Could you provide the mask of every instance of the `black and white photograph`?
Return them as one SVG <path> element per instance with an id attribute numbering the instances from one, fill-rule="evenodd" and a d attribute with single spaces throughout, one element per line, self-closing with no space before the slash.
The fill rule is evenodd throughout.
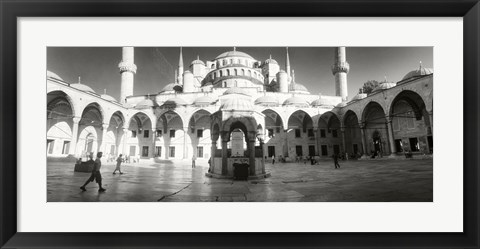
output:
<path id="1" fill-rule="evenodd" d="M 433 202 L 433 77 L 433 47 L 277 47 L 245 47 L 231 45 L 223 47 L 69 47 L 51 46 L 46 48 L 47 129 L 46 133 L 46 159 L 47 185 L 47 202 Z"/>

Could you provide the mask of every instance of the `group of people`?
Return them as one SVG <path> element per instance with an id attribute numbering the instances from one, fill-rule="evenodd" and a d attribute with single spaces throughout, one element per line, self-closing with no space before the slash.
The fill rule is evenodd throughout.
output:
<path id="1" fill-rule="evenodd" d="M 102 152 L 98 152 L 96 156 L 97 156 L 94 162 L 94 166 L 91 173 L 90 177 L 87 180 L 80 188 L 82 191 L 86 191 L 86 186 L 91 182 L 95 181 L 98 185 L 99 187 L 98 192 L 104 192 L 107 190 L 106 189 L 102 187 L 102 176 L 100 170 L 101 166 L 101 162 L 100 158 L 102 158 L 103 154 Z M 115 175 L 118 170 L 120 174 L 124 174 L 121 170 L 121 164 L 126 160 L 122 157 L 122 153 L 117 157 L 116 162 L 116 167 L 113 173 Z M 93 160 L 92 156 L 91 158 L 90 156 L 90 160 Z"/>

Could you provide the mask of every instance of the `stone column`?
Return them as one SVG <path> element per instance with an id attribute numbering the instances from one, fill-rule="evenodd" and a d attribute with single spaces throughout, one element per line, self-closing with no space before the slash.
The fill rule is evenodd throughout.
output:
<path id="1" fill-rule="evenodd" d="M 316 144 L 316 151 L 317 155 L 315 156 L 319 156 L 321 155 L 321 151 L 320 136 L 320 129 L 318 128 L 314 128 L 314 132 Z"/>
<path id="2" fill-rule="evenodd" d="M 153 148 L 152 151 L 152 156 L 153 160 L 155 158 L 156 150 L 156 129 L 154 128 L 152 128 L 152 144 Z"/>
<path id="3" fill-rule="evenodd" d="M 187 141 L 188 131 L 188 127 L 184 127 L 183 129 L 184 133 L 184 142 L 183 151 L 184 149 L 183 155 L 183 159 L 187 159 L 188 158 L 187 149 Z"/>
<path id="4" fill-rule="evenodd" d="M 362 144 L 363 153 L 362 158 L 368 158 L 367 153 L 365 134 L 365 128 L 366 128 L 364 124 L 361 123 L 359 124 L 361 132 Z"/>
<path id="5" fill-rule="evenodd" d="M 265 174 L 266 173 L 265 168 L 265 144 L 263 139 L 260 139 L 260 146 L 262 150 L 261 160 L 262 164 L 262 174 Z M 278 162 L 278 159 L 277 160 Z"/>
<path id="6" fill-rule="evenodd" d="M 394 157 L 398 156 L 396 154 L 397 151 L 396 150 L 393 133 L 392 120 L 390 119 L 388 119 L 386 124 L 386 128 L 388 133 L 388 137 L 390 148 L 391 153 L 389 157 Z"/>
<path id="7" fill-rule="evenodd" d="M 255 156 L 255 139 L 251 139 L 250 141 L 249 139 L 249 146 L 248 146 L 250 150 L 249 160 L 249 164 L 250 174 L 248 174 L 252 176 L 256 174 Z"/>
<path id="8" fill-rule="evenodd" d="M 122 147 L 123 155 L 126 156 L 127 154 L 127 141 L 129 132 L 128 128 L 125 128 L 124 126 L 123 131 L 123 143 Z"/>
<path id="9" fill-rule="evenodd" d="M 288 129 L 284 130 L 285 137 L 284 150 L 284 154 L 285 160 L 288 156 L 289 158 L 288 143 Z"/>
<path id="10" fill-rule="evenodd" d="M 74 117 L 73 120 L 73 127 L 72 132 L 71 145 L 69 150 L 69 154 L 71 155 L 75 155 L 76 152 L 77 140 L 78 135 L 79 121 L 82 119 L 78 117 Z"/>
<path id="11" fill-rule="evenodd" d="M 217 148 L 217 141 L 212 140 L 211 151 L 210 163 L 209 168 L 209 172 L 211 172 L 216 173 L 214 172 L 213 171 L 215 167 L 214 166 L 214 161 L 215 155 Z"/>
<path id="12" fill-rule="evenodd" d="M 227 148 L 228 138 L 222 138 L 222 171 L 222 175 L 227 175 L 228 171 L 228 152 Z"/>
<path id="13" fill-rule="evenodd" d="M 345 127 L 341 127 L 342 143 L 343 153 L 347 153 L 346 148 L 346 144 L 345 131 Z"/>
<path id="14" fill-rule="evenodd" d="M 106 138 L 109 125 L 110 124 L 102 124 L 102 142 L 98 150 L 98 152 L 103 152 L 104 155 L 107 154 L 106 151 Z"/>

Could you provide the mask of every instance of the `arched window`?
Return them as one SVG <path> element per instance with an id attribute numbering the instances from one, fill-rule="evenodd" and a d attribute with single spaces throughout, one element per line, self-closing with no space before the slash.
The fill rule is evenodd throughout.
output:
<path id="1" fill-rule="evenodd" d="M 226 88 L 227 86 L 227 84 L 225 80 L 223 83 L 223 87 Z"/>
<path id="2" fill-rule="evenodd" d="M 248 70 L 248 76 L 252 77 L 250 76 L 252 76 L 251 70 Z"/>
<path id="3" fill-rule="evenodd" d="M 232 58 L 230 61 L 230 64 L 234 64 L 234 62 Z"/>
<path id="4" fill-rule="evenodd" d="M 245 74 L 245 70 L 243 68 L 241 71 L 241 75 L 244 76 Z"/>
<path id="5" fill-rule="evenodd" d="M 226 76 L 230 76 L 230 71 L 231 70 L 227 69 L 226 74 Z"/>
<path id="6" fill-rule="evenodd" d="M 234 75 L 237 76 L 238 74 L 238 73 L 237 69 L 234 69 Z"/>
<path id="7" fill-rule="evenodd" d="M 212 63 L 211 66 L 212 70 L 213 69 L 215 68 L 215 64 Z"/>
<path id="8" fill-rule="evenodd" d="M 224 76 L 223 75 L 223 71 L 219 71 L 220 73 L 220 77 Z"/>
<path id="9" fill-rule="evenodd" d="M 228 64 L 228 62 L 225 58 L 223 61 L 223 64 L 224 66 Z"/>

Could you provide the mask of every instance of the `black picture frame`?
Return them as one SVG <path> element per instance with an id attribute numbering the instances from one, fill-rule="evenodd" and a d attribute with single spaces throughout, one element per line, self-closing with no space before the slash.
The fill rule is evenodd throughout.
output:
<path id="1" fill-rule="evenodd" d="M 339 0 L 335 1 L 307 0 L 292 1 L 276 0 L 260 0 L 230 1 L 210 0 L 152 1 L 116 0 L 85 1 L 25 0 L 16 1 L 0 0 L 1 31 L 0 36 L 1 114 L 0 145 L 1 149 L 0 186 L 0 244 L 2 248 L 177 248 L 350 248 L 479 248 L 479 222 L 478 197 L 479 193 L 478 148 L 479 75 L 480 17 L 480 5 L 478 0 L 428 0 L 412 1 L 390 0 Z M 464 183 L 464 232 L 458 233 L 23 233 L 17 232 L 17 113 L 16 109 L 17 103 L 17 17 L 58 17 L 61 16 L 81 17 L 94 16 L 116 17 L 133 16 L 266 16 L 288 16 L 383 17 L 388 16 L 463 17 L 464 61 L 464 156 L 463 161 Z"/>

